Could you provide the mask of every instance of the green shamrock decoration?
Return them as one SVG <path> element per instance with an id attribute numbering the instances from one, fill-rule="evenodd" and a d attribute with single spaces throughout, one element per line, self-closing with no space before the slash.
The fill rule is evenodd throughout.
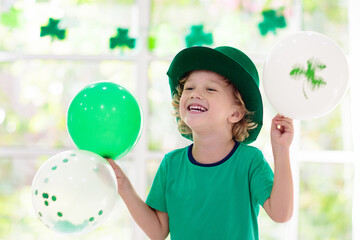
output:
<path id="1" fill-rule="evenodd" d="M 0 14 L 0 20 L 1 24 L 6 26 L 12 29 L 17 27 L 20 26 L 22 18 L 21 19 L 22 11 L 17 9 L 13 7 L 12 7 L 6 12 L 4 12 Z"/>
<path id="2" fill-rule="evenodd" d="M 48 35 L 52 37 L 52 40 L 54 40 L 56 36 L 59 40 L 65 40 L 66 30 L 57 28 L 60 21 L 61 20 L 57 19 L 50 18 L 47 26 L 42 26 L 41 29 L 40 37 L 43 37 Z"/>
<path id="3" fill-rule="evenodd" d="M 187 48 L 188 47 L 205 45 L 209 45 L 213 44 L 213 38 L 211 33 L 204 33 L 203 29 L 203 25 L 193 25 L 192 27 L 191 25 L 190 31 L 191 31 L 189 35 L 187 35 L 185 39 Z"/>
<path id="4" fill-rule="evenodd" d="M 113 37 L 110 38 L 110 48 L 113 49 L 117 47 L 118 46 L 124 48 L 122 47 L 127 47 L 131 49 L 135 48 L 136 43 L 136 39 L 128 37 L 128 29 L 118 28 L 117 31 L 117 35 Z"/>
<path id="5" fill-rule="evenodd" d="M 262 36 L 265 36 L 268 32 L 272 32 L 276 35 L 276 28 L 285 28 L 286 26 L 286 21 L 284 16 L 283 15 L 283 8 L 282 8 L 277 11 L 276 11 L 272 9 L 268 10 L 264 10 L 262 13 L 263 17 L 263 21 L 258 24 L 258 27 Z"/>
<path id="6" fill-rule="evenodd" d="M 306 99 L 308 99 L 308 97 L 305 90 L 305 84 L 307 83 L 311 85 L 311 89 L 313 92 L 316 88 L 320 88 L 322 86 L 326 85 L 326 82 L 320 77 L 315 75 L 317 70 L 321 71 L 322 70 L 326 68 L 325 64 L 321 63 L 313 57 L 314 58 L 310 58 L 307 62 L 307 68 L 302 66 L 303 65 L 295 65 L 290 72 L 290 76 L 294 79 L 298 79 L 302 77 L 303 76 L 308 80 L 303 82 L 303 93 Z"/>
<path id="7" fill-rule="evenodd" d="M 156 46 L 156 39 L 155 37 L 150 35 L 148 38 L 148 50 L 151 52 L 155 50 Z"/>

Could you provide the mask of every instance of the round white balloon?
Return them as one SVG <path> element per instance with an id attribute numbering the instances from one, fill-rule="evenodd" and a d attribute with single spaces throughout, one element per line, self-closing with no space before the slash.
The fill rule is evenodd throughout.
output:
<path id="1" fill-rule="evenodd" d="M 91 231 L 98 227 L 105 221 L 112 211 L 118 197 L 116 177 L 110 165 L 105 159 L 94 153 L 82 150 L 73 150 L 60 153 L 52 157 L 43 164 L 35 175 L 32 185 L 32 194 L 33 204 L 36 214 L 45 225 L 56 232 L 69 235 L 80 235 Z"/>
<path id="2" fill-rule="evenodd" d="M 348 85 L 348 64 L 345 55 L 342 50 L 335 41 L 324 35 L 316 32 L 305 31 L 293 34 L 278 43 L 271 52 L 265 63 L 263 71 L 263 84 L 266 95 L 270 103 L 277 112 L 290 118 L 302 120 L 316 118 L 322 116 L 332 110 L 340 101 L 346 92 Z"/>

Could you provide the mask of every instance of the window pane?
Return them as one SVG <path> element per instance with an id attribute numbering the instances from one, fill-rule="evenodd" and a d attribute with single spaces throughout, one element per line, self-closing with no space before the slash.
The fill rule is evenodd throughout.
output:
<path id="1" fill-rule="evenodd" d="M 150 113 L 149 122 L 149 142 L 148 149 L 154 151 L 170 151 L 190 143 L 189 141 L 182 137 L 178 131 L 175 119 L 172 115 L 173 109 L 171 102 L 170 88 L 168 83 L 168 79 L 166 73 L 169 63 L 165 61 L 155 61 L 150 64 L 149 75 L 149 88 L 148 92 L 149 104 L 149 115 Z"/>
<path id="2" fill-rule="evenodd" d="M 162 160 L 161 158 L 155 159 L 156 158 L 152 158 L 148 160 L 147 161 L 147 168 L 146 166 L 147 171 L 146 190 L 147 188 L 146 195 L 147 196 L 149 192 L 156 174 Z"/>
<path id="3" fill-rule="evenodd" d="M 350 125 L 347 120 L 350 119 L 349 103 L 348 98 L 345 98 L 336 108 L 322 117 L 315 119 L 301 121 L 301 140 L 300 138 L 301 149 L 306 150 L 352 150 L 351 139 L 351 132 Z"/>
<path id="4" fill-rule="evenodd" d="M 262 240 L 277 240 L 284 239 L 284 235 L 285 237 L 287 233 L 286 225 L 284 224 L 279 224 L 275 222 L 270 218 L 262 207 L 260 207 L 260 210 L 258 218 L 259 232 L 259 238 Z"/>
<path id="5" fill-rule="evenodd" d="M 320 0 L 316 1 L 310 0 L 303 0 L 303 29 L 306 30 L 316 31 L 324 34 L 335 40 L 347 53 L 349 48 L 349 42 L 348 35 L 349 37 L 348 26 L 348 0 Z"/>
<path id="6" fill-rule="evenodd" d="M 19 61 L 12 63 L 4 63 L 0 65 L 0 146 L 25 146 L 52 147 L 59 148 L 67 146 L 72 146 L 71 140 L 67 132 L 66 125 L 66 115 L 67 109 L 71 101 L 81 89 L 92 82 L 103 81 L 112 81 L 123 85 L 132 90 L 135 89 L 135 75 L 134 64 L 127 62 L 108 61 L 92 62 L 53 61 L 34 60 L 32 61 Z"/>
<path id="7" fill-rule="evenodd" d="M 320 163 L 302 163 L 300 166 L 300 203 L 299 226 L 299 239 L 306 240 L 341 239 L 346 240 L 351 239 L 352 233 L 352 205 L 354 166 L 350 164 Z"/>
<path id="8" fill-rule="evenodd" d="M 203 29 L 204 33 L 212 33 L 213 41 L 213 45 L 217 46 L 222 45 L 228 45 L 240 48 L 244 50 L 260 53 L 267 51 L 276 42 L 277 37 L 290 32 L 292 27 L 291 22 L 293 15 L 291 9 L 291 1 L 272 1 L 270 5 L 266 0 L 256 1 L 239 1 L 217 0 L 152 0 L 151 25 L 150 34 L 155 40 L 155 52 L 160 55 L 172 55 L 186 46 L 185 37 L 191 33 L 190 28 L 194 25 L 203 25 Z M 276 34 L 270 32 L 265 36 L 261 36 L 258 24 L 263 21 L 262 10 L 270 8 L 276 10 L 283 8 L 279 13 L 285 16 L 287 23 L 287 28 L 276 28 Z"/>
<path id="9" fill-rule="evenodd" d="M 255 146 L 261 149 L 263 153 L 269 162 L 272 158 L 272 151 L 270 137 L 271 124 L 272 120 L 275 116 L 277 113 L 268 100 L 265 91 L 263 87 L 262 73 L 263 69 L 263 65 L 256 65 L 259 75 L 260 81 L 259 88 L 261 93 L 263 104 L 263 125 L 260 133 L 257 139 L 253 144 Z"/>
<path id="10" fill-rule="evenodd" d="M 30 1 L 14 0 L 1 3 L 2 7 L 0 30 L 0 50 L 5 50 L 11 52 L 31 54 L 43 54 L 47 53 L 58 54 L 100 54 L 111 53 L 118 54 L 121 50 L 111 50 L 109 46 L 110 40 L 117 32 L 117 28 L 130 28 L 129 37 L 136 38 L 138 30 L 136 20 L 138 16 L 137 9 L 133 4 L 134 0 L 94 0 L 40 1 Z M 65 40 L 59 40 L 55 37 L 53 38 L 49 36 L 40 37 L 41 29 L 42 26 L 47 26 L 49 22 L 49 18 L 61 19 L 57 26 L 60 30 L 66 29 Z M 128 52 L 125 48 L 123 52 Z"/>

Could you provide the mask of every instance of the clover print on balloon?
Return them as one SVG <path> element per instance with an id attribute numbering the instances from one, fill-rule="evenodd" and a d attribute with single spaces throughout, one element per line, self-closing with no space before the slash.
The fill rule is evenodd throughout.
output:
<path id="1" fill-rule="evenodd" d="M 308 60 L 307 61 L 307 67 L 298 64 L 294 66 L 290 72 L 290 77 L 294 79 L 299 79 L 303 77 L 306 79 L 303 83 L 303 88 L 302 90 L 305 98 L 308 99 L 308 96 L 305 89 L 306 82 L 309 86 L 310 84 L 310 89 L 313 91 L 317 89 L 326 85 L 327 84 L 322 77 L 316 75 L 316 71 L 320 71 L 326 68 L 326 65 L 322 63 L 313 57 Z"/>

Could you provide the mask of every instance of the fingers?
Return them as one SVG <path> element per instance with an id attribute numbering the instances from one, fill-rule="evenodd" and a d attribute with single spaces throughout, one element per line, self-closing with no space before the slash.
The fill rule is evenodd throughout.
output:
<path id="1" fill-rule="evenodd" d="M 293 125 L 291 124 L 293 124 L 293 120 L 290 118 L 283 116 L 279 114 L 277 114 L 273 119 L 274 122 L 282 123 L 287 124 Z"/>
<path id="2" fill-rule="evenodd" d="M 106 159 L 113 168 L 117 166 L 117 165 L 113 159 L 109 158 L 105 158 L 105 161 Z"/>
<path id="3" fill-rule="evenodd" d="M 116 164 L 114 160 L 109 158 L 105 158 L 109 163 L 110 165 L 113 169 L 117 177 L 120 177 L 124 175 L 124 174 L 120 167 Z"/>
<path id="4" fill-rule="evenodd" d="M 278 129 L 283 132 L 285 131 L 289 131 L 292 132 L 293 130 L 293 120 L 290 118 L 285 117 L 279 114 L 278 114 L 273 118 L 272 123 L 272 128 L 275 129 L 273 130 Z"/>

